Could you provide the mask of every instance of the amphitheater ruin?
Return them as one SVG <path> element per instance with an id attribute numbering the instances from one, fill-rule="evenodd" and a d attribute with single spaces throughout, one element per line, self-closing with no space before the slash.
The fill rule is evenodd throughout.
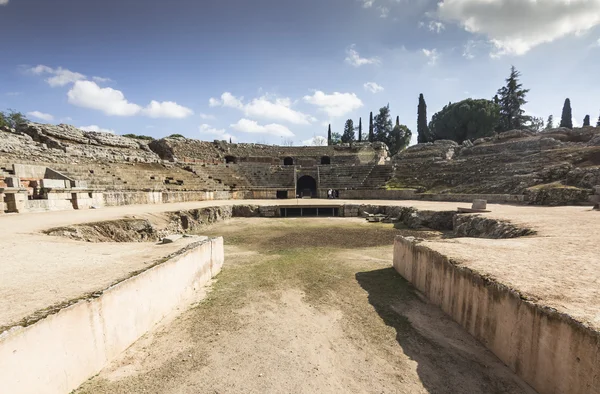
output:
<path id="1" fill-rule="evenodd" d="M 383 143 L 359 143 L 312 147 L 291 147 L 171 138 L 148 141 L 104 133 L 82 131 L 71 126 L 29 123 L 0 130 L 0 389 L 1 393 L 364 392 L 434 393 L 600 393 L 600 212 L 600 128 L 554 129 L 538 133 L 516 130 L 459 145 L 450 140 L 416 145 L 392 157 Z M 327 199 L 327 190 L 338 190 L 339 199 Z"/>

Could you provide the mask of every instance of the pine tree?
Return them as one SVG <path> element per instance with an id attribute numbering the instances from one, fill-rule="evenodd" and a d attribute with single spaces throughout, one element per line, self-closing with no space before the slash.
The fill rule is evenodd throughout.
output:
<path id="1" fill-rule="evenodd" d="M 370 112 L 370 116 L 369 131 L 368 141 L 370 142 L 374 142 L 374 131 L 373 118 L 373 114 L 374 113 Z"/>
<path id="2" fill-rule="evenodd" d="M 549 115 L 546 125 L 545 129 L 547 130 L 552 129 L 554 128 L 553 115 Z"/>
<path id="3" fill-rule="evenodd" d="M 329 124 L 328 130 L 328 134 L 327 145 L 330 146 L 332 145 L 332 138 L 331 125 Z"/>
<path id="4" fill-rule="evenodd" d="M 354 124 L 352 119 L 348 119 L 345 124 L 344 131 L 341 138 L 341 142 L 344 143 L 350 143 L 355 141 L 355 137 Z"/>
<path id="5" fill-rule="evenodd" d="M 427 121 L 427 106 L 423 94 L 420 94 L 419 98 L 418 111 L 417 129 L 418 137 L 418 143 L 425 143 L 430 142 L 429 131 Z"/>
<path id="6" fill-rule="evenodd" d="M 586 115 L 583 122 L 583 126 L 590 126 L 590 116 L 588 115 Z"/>
<path id="7" fill-rule="evenodd" d="M 564 103 L 561 119 L 560 127 L 563 127 L 571 129 L 573 128 L 572 117 L 572 112 L 570 100 L 571 99 L 567 98 Z"/>
<path id="8" fill-rule="evenodd" d="M 506 80 L 506 85 L 497 91 L 499 103 L 501 108 L 500 112 L 499 129 L 500 132 L 523 128 L 524 124 L 530 119 L 524 113 L 522 106 L 526 104 L 525 96 L 530 91 L 527 89 L 522 89 L 522 85 L 518 80 L 521 74 L 512 65 L 510 76 Z"/>
<path id="9" fill-rule="evenodd" d="M 358 136 L 358 142 L 362 142 L 362 118 L 359 118 Z"/>
<path id="10" fill-rule="evenodd" d="M 390 137 L 391 133 L 393 129 L 393 125 L 392 120 L 390 114 L 389 104 L 384 107 L 380 108 L 379 113 L 374 119 L 374 141 L 385 142 L 389 148 Z"/>

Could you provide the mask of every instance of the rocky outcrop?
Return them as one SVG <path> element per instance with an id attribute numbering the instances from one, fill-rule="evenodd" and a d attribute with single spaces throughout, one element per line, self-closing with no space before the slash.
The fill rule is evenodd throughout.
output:
<path id="1" fill-rule="evenodd" d="M 444 141 L 431 144 L 421 144 L 411 147 L 393 157 L 394 175 L 389 184 L 399 188 L 411 188 L 436 194 L 529 194 L 532 204 L 547 199 L 538 193 L 526 192 L 531 187 L 558 182 L 566 187 L 570 186 L 581 189 L 590 189 L 600 181 L 600 128 L 586 127 L 573 130 L 562 128 L 536 133 L 524 130 L 515 130 L 499 134 L 493 137 L 483 138 L 461 146 L 450 144 Z M 565 196 L 562 200 L 580 203 L 587 202 L 586 190 L 577 191 L 557 191 Z"/>
<path id="2" fill-rule="evenodd" d="M 453 218 L 453 234 L 457 237 L 487 238 L 496 239 L 513 238 L 531 235 L 535 235 L 535 231 L 531 229 L 514 225 L 510 222 L 496 219 L 487 218 L 480 215 L 464 215 L 456 214 Z"/>
<path id="3" fill-rule="evenodd" d="M 569 186 L 565 186 L 559 183 L 554 183 L 552 184 L 535 186 L 527 189 L 524 192 L 528 202 L 533 205 L 559 206 L 562 205 L 575 205 L 584 203 L 588 203 L 593 192 L 591 189 L 585 189 Z"/>
<path id="4" fill-rule="evenodd" d="M 16 162 L 33 162 L 58 163 L 83 162 L 135 162 L 152 163 L 160 161 L 158 155 L 151 151 L 146 141 L 137 140 L 108 133 L 84 131 L 69 125 L 46 125 L 34 123 L 26 123 L 18 126 L 17 130 L 5 128 L 0 129 L 0 154 Z"/>

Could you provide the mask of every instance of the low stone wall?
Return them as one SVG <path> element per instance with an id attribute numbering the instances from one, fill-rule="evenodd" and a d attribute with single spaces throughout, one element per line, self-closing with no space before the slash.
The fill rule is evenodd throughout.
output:
<path id="1" fill-rule="evenodd" d="M 192 244 L 152 267 L 101 292 L 94 293 L 67 307 L 60 308 L 28 327 L 17 327 L 0 334 L 0 380 L 3 392 L 15 394 L 44 393 L 68 393 L 96 374 L 186 299 L 188 299 L 220 271 L 224 258 L 222 237 Z"/>
<path id="2" fill-rule="evenodd" d="M 600 386 L 600 333 L 585 326 L 569 317 L 549 308 L 541 307 L 526 299 L 515 290 L 464 267 L 457 265 L 446 257 L 430 249 L 399 236 L 395 241 L 393 265 L 398 272 L 470 333 L 487 347 L 517 374 L 541 394 L 570 393 L 574 394 L 597 393 Z"/>

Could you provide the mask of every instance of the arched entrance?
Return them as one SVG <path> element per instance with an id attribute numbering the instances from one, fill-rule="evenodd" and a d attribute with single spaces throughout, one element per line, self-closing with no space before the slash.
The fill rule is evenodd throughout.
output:
<path id="1" fill-rule="evenodd" d="M 323 156 L 321 159 L 321 165 L 329 165 L 331 164 L 331 160 L 329 156 Z"/>
<path id="2" fill-rule="evenodd" d="M 237 163 L 237 159 L 233 156 L 226 156 L 225 158 L 225 162 L 229 164 L 229 163 L 233 164 Z"/>
<path id="3" fill-rule="evenodd" d="M 284 165 L 288 166 L 293 165 L 294 165 L 294 161 L 292 157 L 288 157 L 284 158 Z"/>
<path id="4" fill-rule="evenodd" d="M 299 178 L 297 182 L 297 193 L 300 198 L 308 197 L 311 198 L 315 198 L 317 194 L 317 184 L 315 179 L 311 176 L 306 175 Z"/>

